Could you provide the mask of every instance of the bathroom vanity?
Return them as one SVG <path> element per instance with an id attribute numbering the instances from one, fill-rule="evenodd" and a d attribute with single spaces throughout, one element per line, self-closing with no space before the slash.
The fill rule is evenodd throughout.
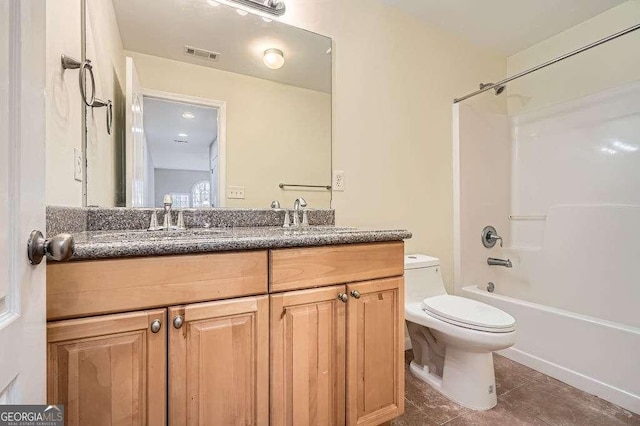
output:
<path id="1" fill-rule="evenodd" d="M 128 242 L 121 237 L 111 257 L 88 237 L 78 240 L 75 261 L 47 264 L 48 402 L 64 404 L 69 424 L 228 425 L 236 424 L 271 425 L 335 424 L 376 425 L 399 416 L 404 410 L 403 239 L 411 237 L 407 231 L 363 231 L 326 227 L 298 231 L 266 227 L 254 228 L 254 238 L 227 238 L 226 246 L 207 247 L 208 252 L 160 256 L 148 255 L 142 242 Z M 163 246 L 168 253 L 186 244 L 174 241 Z M 224 236 L 212 236 L 198 240 L 203 244 L 224 240 Z M 247 249 L 235 250 L 234 241 Z M 243 228 L 246 235 L 252 228 Z"/>

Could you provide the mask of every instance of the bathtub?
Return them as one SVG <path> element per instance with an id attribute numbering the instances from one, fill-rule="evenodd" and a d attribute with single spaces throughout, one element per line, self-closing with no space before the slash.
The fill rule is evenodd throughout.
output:
<path id="1" fill-rule="evenodd" d="M 488 292 L 485 287 L 475 286 L 462 287 L 462 296 L 492 305 L 509 313 L 516 319 L 518 334 L 516 344 L 512 347 L 498 353 L 506 357 L 636 413 L 640 413 L 640 329 L 518 299 L 500 294 Z"/>

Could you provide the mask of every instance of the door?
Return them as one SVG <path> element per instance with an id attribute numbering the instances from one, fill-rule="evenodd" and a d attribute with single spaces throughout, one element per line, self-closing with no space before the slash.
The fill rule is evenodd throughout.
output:
<path id="1" fill-rule="evenodd" d="M 126 203 L 126 207 L 153 207 L 153 205 L 147 205 L 149 188 L 145 186 L 149 184 L 149 179 L 145 179 L 147 152 L 143 121 L 144 108 L 143 95 L 136 69 L 132 57 L 126 57 L 126 105 L 125 122 L 126 134 L 125 139 Z"/>
<path id="2" fill-rule="evenodd" d="M 51 322 L 47 326 L 48 358 L 47 381 L 47 399 L 50 404 L 64 404 L 67 425 L 163 425 L 166 418 L 166 309 L 155 310 Z"/>
<path id="3" fill-rule="evenodd" d="M 350 284 L 346 287 L 349 295 L 347 322 L 347 424 L 351 426 L 360 425 L 376 425 L 401 415 L 404 411 L 404 285 L 401 277 Z"/>
<path id="4" fill-rule="evenodd" d="M 45 4 L 44 0 L 3 0 L 0 4 L 0 244 L 1 249 L 0 263 L 0 403 L 43 404 L 46 398 L 45 265 L 31 266 L 26 257 L 26 240 L 33 229 L 45 230 L 45 222 Z"/>
<path id="5" fill-rule="evenodd" d="M 271 295 L 271 426 L 300 425 L 345 425 L 345 319 L 346 301 L 339 300 L 338 295 L 345 297 L 345 285 L 297 291 Z"/>
<path id="6" fill-rule="evenodd" d="M 269 325 L 268 296 L 261 296 L 195 304 L 169 308 L 169 317 L 172 322 L 169 332 L 169 424 L 174 426 L 195 425 L 219 426 L 242 425 L 268 425 L 268 380 Z"/>

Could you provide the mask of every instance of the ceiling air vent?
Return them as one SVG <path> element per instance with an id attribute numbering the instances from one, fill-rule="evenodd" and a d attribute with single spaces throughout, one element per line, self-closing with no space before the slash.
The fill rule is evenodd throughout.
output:
<path id="1" fill-rule="evenodd" d="M 214 52 L 186 45 L 184 47 L 184 54 L 186 55 L 193 56 L 207 60 L 217 62 L 221 53 Z"/>

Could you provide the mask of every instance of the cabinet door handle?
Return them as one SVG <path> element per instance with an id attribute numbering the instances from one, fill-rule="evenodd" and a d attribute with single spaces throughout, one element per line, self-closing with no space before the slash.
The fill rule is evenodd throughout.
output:
<path id="1" fill-rule="evenodd" d="M 182 326 L 184 322 L 183 316 L 179 315 L 173 318 L 173 325 L 176 329 L 180 329 Z"/>
<path id="2" fill-rule="evenodd" d="M 338 299 L 345 303 L 346 303 L 348 299 L 348 295 L 345 293 L 342 293 L 338 294 Z"/>
<path id="3" fill-rule="evenodd" d="M 355 299 L 359 299 L 361 296 L 361 295 L 357 290 L 353 290 L 352 292 L 351 290 L 351 296 L 355 298 Z"/>
<path id="4" fill-rule="evenodd" d="M 151 323 L 151 324 L 150 328 L 153 333 L 157 333 L 160 331 L 161 327 L 161 321 L 157 319 Z"/>

